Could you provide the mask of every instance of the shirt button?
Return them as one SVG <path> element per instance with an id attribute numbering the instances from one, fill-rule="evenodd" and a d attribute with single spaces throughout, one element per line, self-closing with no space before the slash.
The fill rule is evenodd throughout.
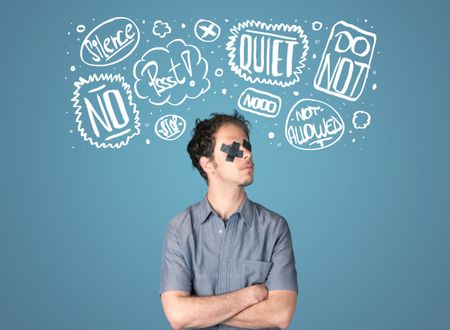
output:
<path id="1" fill-rule="evenodd" d="M 220 228 L 219 233 L 222 234 L 223 230 L 221 229 Z"/>

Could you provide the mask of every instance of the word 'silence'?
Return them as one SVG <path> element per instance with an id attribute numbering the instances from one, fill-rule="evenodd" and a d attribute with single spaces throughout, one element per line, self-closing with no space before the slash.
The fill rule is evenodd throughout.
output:
<path id="1" fill-rule="evenodd" d="M 82 61 L 86 64 L 92 66 L 108 66 L 120 62 L 131 54 L 135 49 L 139 43 L 140 33 L 135 23 L 127 18 L 118 17 L 106 21 L 102 23 L 95 28 L 86 36 L 81 45 L 80 54 Z"/>

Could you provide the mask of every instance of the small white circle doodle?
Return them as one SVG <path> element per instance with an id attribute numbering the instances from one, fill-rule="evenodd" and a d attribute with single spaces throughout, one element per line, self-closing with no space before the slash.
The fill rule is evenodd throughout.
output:
<path id="1" fill-rule="evenodd" d="M 79 25 L 76 27 L 76 31 L 79 33 L 83 33 L 85 30 L 86 29 L 84 25 Z"/>
<path id="2" fill-rule="evenodd" d="M 317 31 L 321 30 L 321 29 L 323 25 L 323 23 L 319 21 L 315 21 L 312 23 L 312 27 L 313 31 Z"/>

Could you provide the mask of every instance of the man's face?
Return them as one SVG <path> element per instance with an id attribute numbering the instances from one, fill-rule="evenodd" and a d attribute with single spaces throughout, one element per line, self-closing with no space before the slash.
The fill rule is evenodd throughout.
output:
<path id="1" fill-rule="evenodd" d="M 247 186 L 253 182 L 254 166 L 252 156 L 251 147 L 249 144 L 248 137 L 240 127 L 233 124 L 225 124 L 219 128 L 215 135 L 215 143 L 213 164 L 215 168 L 215 172 L 211 179 L 223 184 L 227 184 L 243 186 Z"/>

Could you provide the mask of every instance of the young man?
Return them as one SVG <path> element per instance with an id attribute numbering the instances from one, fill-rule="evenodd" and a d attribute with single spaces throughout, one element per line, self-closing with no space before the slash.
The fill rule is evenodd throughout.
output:
<path id="1" fill-rule="evenodd" d="M 170 221 L 166 234 L 162 257 L 160 293 L 164 311 L 173 329 L 196 328 L 221 329 L 284 329 L 288 327 L 295 311 L 298 291 L 297 276 L 290 232 L 287 222 L 283 217 L 248 199 L 244 187 L 253 182 L 254 166 L 247 122 L 236 110 L 232 116 L 215 113 L 203 121 L 197 120 L 193 136 L 187 148 L 193 164 L 208 184 L 208 192 L 203 200 L 191 206 Z"/>

